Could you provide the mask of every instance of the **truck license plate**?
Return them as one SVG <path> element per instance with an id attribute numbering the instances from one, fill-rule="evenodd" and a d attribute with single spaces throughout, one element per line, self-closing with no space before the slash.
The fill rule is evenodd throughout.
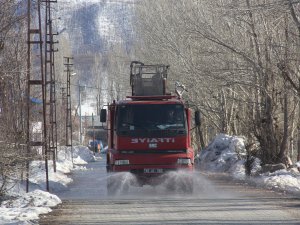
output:
<path id="1" fill-rule="evenodd" d="M 145 168 L 144 171 L 144 173 L 163 173 L 163 169 L 149 168 Z"/>

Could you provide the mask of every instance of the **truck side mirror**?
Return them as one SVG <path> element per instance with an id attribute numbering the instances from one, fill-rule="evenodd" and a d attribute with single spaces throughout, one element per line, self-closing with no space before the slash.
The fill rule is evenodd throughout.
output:
<path id="1" fill-rule="evenodd" d="M 196 126 L 200 126 L 201 124 L 200 115 L 200 111 L 198 110 L 196 111 L 195 112 L 195 124 Z"/>
<path id="2" fill-rule="evenodd" d="M 105 123 L 107 119 L 107 110 L 105 109 L 101 109 L 100 114 L 100 122 Z"/>

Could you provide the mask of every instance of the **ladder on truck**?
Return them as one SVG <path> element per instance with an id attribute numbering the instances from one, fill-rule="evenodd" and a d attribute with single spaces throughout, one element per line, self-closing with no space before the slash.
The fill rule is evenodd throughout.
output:
<path id="1" fill-rule="evenodd" d="M 132 96 L 161 96 L 166 95 L 166 84 L 167 74 L 169 67 L 169 65 L 158 64 L 156 65 L 146 65 L 141 62 L 136 61 L 132 61 L 130 67 L 130 84 L 132 88 Z"/>

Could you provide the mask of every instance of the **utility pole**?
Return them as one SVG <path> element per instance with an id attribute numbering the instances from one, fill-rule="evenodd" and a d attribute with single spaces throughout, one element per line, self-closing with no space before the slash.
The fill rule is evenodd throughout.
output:
<path id="1" fill-rule="evenodd" d="M 79 118 L 80 124 L 79 139 L 80 144 L 82 144 L 83 140 L 82 139 L 83 134 L 82 119 L 82 94 L 81 96 L 82 91 L 85 91 L 85 86 L 81 86 L 79 80 L 78 83 L 79 91 L 78 89 L 79 95 Z"/>
<path id="2" fill-rule="evenodd" d="M 299 111 L 298 114 L 298 132 L 297 147 L 297 160 L 299 163 L 300 159 L 300 101 L 298 104 Z M 298 83 L 299 81 L 298 88 L 298 98 L 300 98 L 300 78 L 298 78 Z"/>
<path id="3" fill-rule="evenodd" d="M 86 131 L 88 127 L 88 118 L 86 113 L 85 111 L 84 119 L 84 123 L 83 130 L 85 130 Z M 84 132 L 84 134 L 85 134 L 85 133 Z"/>
<path id="4" fill-rule="evenodd" d="M 67 88 L 61 88 L 61 98 L 62 104 L 61 102 L 62 107 L 61 108 L 61 115 L 62 121 L 67 121 L 66 114 L 66 96 L 65 89 Z M 61 136 L 62 137 L 66 136 L 65 135 L 61 128 L 60 127 Z M 59 142 L 63 142 L 63 139 L 61 138 L 61 141 Z M 66 144 L 66 139 L 64 140 L 65 142 Z"/>
<path id="5" fill-rule="evenodd" d="M 71 68 L 73 65 L 70 61 L 74 59 L 71 57 L 64 57 L 65 61 L 64 65 L 66 66 L 66 70 L 65 71 L 67 74 L 67 98 L 66 117 L 66 146 L 69 147 L 70 147 L 71 153 L 72 163 L 74 167 L 73 155 L 72 140 L 72 122 L 71 103 L 71 90 L 70 86 L 71 72 L 72 72 Z"/>
<path id="6" fill-rule="evenodd" d="M 93 150 L 95 155 L 96 149 L 97 149 L 95 145 L 96 145 L 95 140 L 95 135 L 94 120 L 94 116 L 92 112 L 92 121 L 93 135 Z"/>
<path id="7" fill-rule="evenodd" d="M 97 97 L 96 101 L 97 99 L 97 105 L 96 103 L 97 110 L 96 108 L 97 112 L 97 116 L 101 115 L 100 114 L 100 105 L 101 107 L 100 100 L 100 93 L 99 95 L 98 93 Z"/>
<path id="8" fill-rule="evenodd" d="M 79 94 L 79 121 L 80 125 L 79 123 L 80 128 L 79 135 L 79 143 L 82 144 L 82 118 L 81 103 L 81 88 L 80 83 L 78 80 Z"/>
<path id="9" fill-rule="evenodd" d="M 45 83 L 46 85 L 45 78 L 44 68 L 43 49 L 42 26 L 41 15 L 41 0 L 36 1 L 36 6 L 37 10 L 34 15 L 34 10 L 31 4 L 31 0 L 28 0 L 27 3 L 27 63 L 27 143 L 26 182 L 26 192 L 30 191 L 29 190 L 29 168 L 30 160 L 33 156 L 32 147 L 41 147 L 43 154 L 45 162 L 46 180 L 46 190 L 49 191 L 48 158 L 47 132 L 46 115 L 46 108 Z M 33 125 L 33 117 L 34 113 L 31 107 L 31 94 L 35 93 L 39 93 L 38 96 L 42 95 L 42 115 L 41 128 L 42 132 L 40 140 L 36 140 L 32 134 L 33 126 L 37 126 L 37 122 Z M 32 75 L 31 72 L 31 46 L 34 45 L 38 47 L 39 73 Z M 38 23 L 37 27 L 32 28 L 32 19 L 31 17 L 36 14 Z M 30 90 L 33 89 L 33 92 Z"/>
<path id="10" fill-rule="evenodd" d="M 53 34 L 52 24 L 51 9 L 51 3 L 58 3 L 54 0 L 42 0 L 45 4 L 45 39 L 44 43 L 45 47 L 45 67 L 44 65 L 45 73 L 45 90 L 46 106 L 48 106 L 48 110 L 46 107 L 47 117 L 48 117 L 47 124 L 49 132 L 48 133 L 49 152 L 52 153 L 53 165 L 54 172 L 56 172 L 56 166 L 57 144 L 57 134 L 56 111 L 56 105 L 55 74 L 54 59 L 54 55 L 58 50 L 54 50 L 54 44 L 59 42 L 54 42 L 53 38 L 55 34 Z M 48 96 L 47 94 L 48 90 L 50 90 Z"/>

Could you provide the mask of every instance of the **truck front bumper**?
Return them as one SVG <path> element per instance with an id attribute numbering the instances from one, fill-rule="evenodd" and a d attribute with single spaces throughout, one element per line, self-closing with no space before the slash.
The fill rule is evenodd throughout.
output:
<path id="1" fill-rule="evenodd" d="M 193 164 L 190 164 L 186 165 L 174 165 L 170 166 L 166 165 L 144 165 L 133 166 L 135 165 L 127 166 L 118 166 L 114 165 L 111 171 L 112 172 L 129 172 L 135 176 L 139 186 L 148 185 L 158 185 L 164 182 L 167 178 L 170 173 L 178 171 L 185 171 L 189 173 L 193 172 L 194 168 Z"/>

